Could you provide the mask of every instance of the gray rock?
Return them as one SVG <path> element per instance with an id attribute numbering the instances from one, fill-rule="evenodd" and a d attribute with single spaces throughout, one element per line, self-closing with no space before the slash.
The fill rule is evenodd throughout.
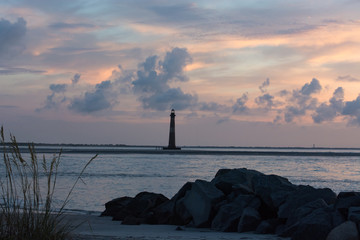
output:
<path id="1" fill-rule="evenodd" d="M 232 232 L 237 231 L 237 226 L 244 209 L 249 206 L 250 206 L 256 209 L 260 207 L 261 203 L 260 199 L 252 195 L 239 195 L 236 199 L 228 203 L 221 206 L 213 220 L 211 226 L 212 229 L 219 231 Z"/>
<path id="2" fill-rule="evenodd" d="M 113 220 L 118 220 L 123 221 L 126 217 L 131 216 L 135 218 L 143 219 L 147 219 L 149 217 L 153 214 L 153 210 L 158 206 L 170 200 L 161 194 L 146 192 L 141 192 L 131 199 L 124 199 L 123 203 L 128 203 L 123 206 L 121 211 L 119 211 L 113 216 Z M 147 221 L 143 222 L 144 223 Z"/>
<path id="3" fill-rule="evenodd" d="M 170 200 L 171 201 L 167 201 L 153 209 L 153 210 L 148 216 L 146 222 L 149 224 L 177 224 L 177 220 L 174 215 L 174 206 L 175 202 Z"/>
<path id="4" fill-rule="evenodd" d="M 308 203 L 296 209 L 294 213 L 291 215 L 289 217 L 286 222 L 286 226 L 290 226 L 296 223 L 303 218 L 310 214 L 317 209 L 323 208 L 327 208 L 328 206 L 326 202 L 322 199 L 315 199 L 317 200 Z"/>
<path id="5" fill-rule="evenodd" d="M 352 191 L 353 192 L 340 192 L 338 195 L 339 200 L 341 198 L 346 198 L 356 196 L 360 196 L 360 192 L 356 192 Z"/>
<path id="6" fill-rule="evenodd" d="M 332 223 L 331 210 L 328 208 L 321 208 L 314 211 L 305 217 L 300 220 L 299 222 L 292 226 L 292 232 L 286 232 L 291 235 L 292 240 L 325 240 L 327 236 L 333 227 Z"/>
<path id="7" fill-rule="evenodd" d="M 174 202 L 173 211 L 173 216 L 171 222 L 171 224 L 180 225 L 187 225 L 192 219 L 192 217 L 186 208 L 184 204 L 184 198 L 187 192 L 192 189 L 193 182 L 187 182 L 187 183 L 183 185 L 179 191 L 172 197 L 170 201 Z"/>
<path id="8" fill-rule="evenodd" d="M 234 193 L 236 195 L 253 195 L 255 194 L 253 190 L 247 186 L 242 184 L 236 184 L 232 186 L 232 193 Z"/>
<path id="9" fill-rule="evenodd" d="M 192 216 L 191 214 L 185 205 L 185 197 L 184 197 L 175 202 L 174 212 L 175 218 L 177 222 L 177 225 L 188 225 L 192 220 Z"/>
<path id="10" fill-rule="evenodd" d="M 350 207 L 359 207 L 360 205 L 360 195 L 356 192 L 340 192 L 338 196 L 334 205 L 334 207 L 337 211 L 343 215 L 343 217 L 347 219 L 348 215 L 348 211 Z"/>
<path id="11" fill-rule="evenodd" d="M 269 219 L 261 221 L 261 222 L 258 226 L 255 231 L 258 234 L 274 234 L 279 225 L 283 224 L 281 220 L 277 218 L 273 218 L 275 219 Z"/>
<path id="12" fill-rule="evenodd" d="M 352 221 L 356 223 L 360 223 L 360 207 L 350 207 L 348 211 L 348 220 Z"/>
<path id="13" fill-rule="evenodd" d="M 300 185 L 302 186 L 298 186 L 297 190 L 293 192 L 289 195 L 284 203 L 279 208 L 278 213 L 278 217 L 281 218 L 288 218 L 300 207 L 310 202 L 314 201 L 318 199 L 323 199 L 327 204 L 331 204 L 335 202 L 336 200 L 336 195 L 332 190 L 327 188 L 321 189 L 316 189 L 310 186 L 304 186 Z"/>
<path id="14" fill-rule="evenodd" d="M 355 223 L 351 221 L 347 221 L 345 222 L 331 230 L 326 239 L 327 240 L 356 240 L 360 239 L 359 233 L 357 227 Z"/>
<path id="15" fill-rule="evenodd" d="M 262 175 L 253 180 L 253 184 L 255 193 L 261 197 L 263 201 L 269 205 L 276 207 L 279 207 L 280 205 L 286 198 L 290 193 L 296 190 L 296 186 L 291 183 L 285 178 L 280 176 L 274 175 Z"/>
<path id="16" fill-rule="evenodd" d="M 238 232 L 242 232 L 255 231 L 261 221 L 261 217 L 258 211 L 255 209 L 251 207 L 246 207 L 248 208 L 245 208 L 241 216 L 237 229 Z"/>
<path id="17" fill-rule="evenodd" d="M 196 180 L 192 186 L 191 190 L 187 191 L 183 199 L 183 202 L 186 209 L 192 217 L 193 221 L 195 227 L 209 227 L 213 217 L 214 213 L 214 206 L 219 202 L 225 198 L 223 192 L 218 189 L 213 185 L 209 182 L 202 180 Z"/>
<path id="18" fill-rule="evenodd" d="M 132 197 L 120 197 L 122 198 L 117 198 L 105 203 L 105 212 L 104 210 L 101 214 L 101 216 L 111 216 L 113 217 L 121 212 L 124 212 L 126 207 L 133 199 Z M 122 220 L 121 218 L 120 220 Z"/>
<path id="19" fill-rule="evenodd" d="M 210 182 L 216 186 L 226 185 L 228 189 L 230 187 L 228 186 L 233 186 L 239 184 L 241 184 L 247 187 L 247 189 L 253 190 L 253 179 L 261 175 L 265 175 L 263 173 L 253 170 L 249 170 L 245 168 L 240 168 L 238 169 L 220 169 L 217 173 L 215 177 L 215 178 Z"/>

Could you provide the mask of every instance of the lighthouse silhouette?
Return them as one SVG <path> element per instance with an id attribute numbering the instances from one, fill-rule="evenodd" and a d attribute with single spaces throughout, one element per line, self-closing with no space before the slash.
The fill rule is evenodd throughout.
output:
<path id="1" fill-rule="evenodd" d="M 173 109 L 171 110 L 170 119 L 170 123 L 169 138 L 169 142 L 168 147 L 165 147 L 162 149 L 167 150 L 179 150 L 182 148 L 176 147 L 175 140 L 175 110 Z"/>

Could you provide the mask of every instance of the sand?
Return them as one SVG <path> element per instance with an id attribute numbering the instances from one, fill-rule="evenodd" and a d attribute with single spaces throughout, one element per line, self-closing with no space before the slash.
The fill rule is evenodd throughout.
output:
<path id="1" fill-rule="evenodd" d="M 181 227 L 182 230 L 177 230 L 177 226 L 171 225 L 122 225 L 117 221 L 112 221 L 110 217 L 100 217 L 92 215 L 67 214 L 65 218 L 69 219 L 72 225 L 82 224 L 71 233 L 74 240 L 102 239 L 109 240 L 111 239 L 116 240 L 120 239 L 133 240 L 160 240 L 165 239 L 182 240 L 236 240 L 242 239 L 251 240 L 259 239 L 266 240 L 271 240 L 290 239 L 288 238 L 283 238 L 273 235 L 266 235 L 250 233 L 226 233 L 213 231 L 209 229 L 202 229 L 185 227 Z"/>

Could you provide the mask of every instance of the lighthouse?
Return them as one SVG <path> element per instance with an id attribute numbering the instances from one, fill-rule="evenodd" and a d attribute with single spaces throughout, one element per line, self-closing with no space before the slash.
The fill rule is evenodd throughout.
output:
<path id="1" fill-rule="evenodd" d="M 171 110 L 170 119 L 170 125 L 169 136 L 169 140 L 168 147 L 165 147 L 162 149 L 167 150 L 179 150 L 182 148 L 176 147 L 175 140 L 175 110 L 173 109 Z"/>

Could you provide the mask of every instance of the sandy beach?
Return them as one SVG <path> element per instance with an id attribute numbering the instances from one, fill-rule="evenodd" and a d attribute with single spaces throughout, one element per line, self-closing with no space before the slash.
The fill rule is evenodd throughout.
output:
<path id="1" fill-rule="evenodd" d="M 290 238 L 283 238 L 273 235 L 263 235 L 251 233 L 228 233 L 212 231 L 211 229 L 181 227 L 180 231 L 177 226 L 171 225 L 122 225 L 117 221 L 112 221 L 110 217 L 100 217 L 92 215 L 69 214 L 65 217 L 70 221 L 72 225 L 82 224 L 72 232 L 72 240 L 92 239 L 119 240 L 117 239 L 135 240 L 139 239 L 144 240 L 151 240 L 172 239 L 177 240 L 182 239 L 202 240 L 206 239 L 213 240 L 219 240 L 217 239 L 226 240 L 244 239 L 251 240 L 259 239 L 266 240 L 285 240 Z"/>

